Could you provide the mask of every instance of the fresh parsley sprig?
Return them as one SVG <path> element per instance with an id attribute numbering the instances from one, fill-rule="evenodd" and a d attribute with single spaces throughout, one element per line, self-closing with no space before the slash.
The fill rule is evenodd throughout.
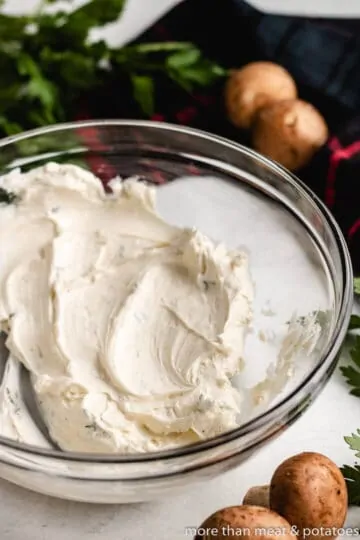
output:
<path id="1" fill-rule="evenodd" d="M 208 86 L 214 83 L 217 79 L 225 76 L 227 71 L 204 57 L 201 52 L 194 44 L 185 42 L 160 42 L 142 44 L 125 47 L 118 51 L 112 51 L 110 58 L 113 66 L 129 73 L 133 88 L 134 97 L 144 113 L 150 116 L 154 109 L 154 82 L 153 75 L 157 73 L 164 74 L 189 93 L 197 86 Z"/>
<path id="2" fill-rule="evenodd" d="M 360 335 L 353 332 L 360 329 L 360 316 L 354 314 L 351 317 L 347 339 L 350 357 L 350 363 L 340 368 L 342 373 L 351 389 L 349 393 L 360 398 Z M 348 490 L 349 504 L 352 505 L 360 506 L 360 465 L 356 464 L 354 466 L 344 465 L 341 470 L 346 482 Z M 355 457 L 360 459 L 360 428 L 349 436 L 343 437 L 351 450 L 355 452 Z M 360 294 L 360 278 L 354 278 L 354 291 L 355 295 Z"/>
<path id="3" fill-rule="evenodd" d="M 346 366 L 342 366 L 340 369 L 346 380 L 346 381 L 351 388 L 350 394 L 355 396 L 360 397 L 360 335 L 355 335 L 351 343 L 349 351 L 351 360 L 351 364 Z M 352 316 L 349 331 L 359 328 L 359 323 L 360 317 L 356 316 Z"/>
<path id="4" fill-rule="evenodd" d="M 340 469 L 346 481 L 348 493 L 348 501 L 350 505 L 356 506 L 360 506 L 360 492 L 359 488 L 360 486 L 360 465 L 355 465 L 352 467 L 345 465 Z"/>
<path id="5" fill-rule="evenodd" d="M 119 72 L 129 78 L 133 92 L 133 96 L 143 114 L 149 117 L 154 111 L 154 100 L 157 74 L 161 73 L 188 92 L 199 86 L 209 86 L 228 72 L 205 57 L 193 43 L 170 42 L 134 44 L 118 48 L 111 47 L 102 40 L 95 42 L 89 40 L 91 30 L 119 20 L 127 0 L 90 0 L 84 5 L 74 10 L 50 11 L 46 7 L 54 0 L 44 0 L 34 14 L 19 17 L 0 13 L 0 135 L 13 134 L 22 130 L 72 119 L 81 96 L 96 90 L 108 81 L 110 73 Z"/>

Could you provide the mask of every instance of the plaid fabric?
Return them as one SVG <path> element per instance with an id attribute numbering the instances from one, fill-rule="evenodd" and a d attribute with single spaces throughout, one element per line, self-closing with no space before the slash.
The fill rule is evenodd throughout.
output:
<path id="1" fill-rule="evenodd" d="M 360 167 L 360 21 L 308 20 L 301 18 L 263 14 L 240 0 L 185 0 L 142 36 L 139 41 L 162 40 L 185 40 L 195 42 L 206 55 L 227 67 L 238 67 L 255 60 L 272 60 L 286 67 L 296 80 L 300 96 L 314 104 L 326 118 L 332 134 L 327 145 L 318 152 L 311 164 L 297 174 L 325 202 L 340 225 L 348 242 L 355 272 L 360 273 L 360 206 L 359 202 Z M 221 86 L 213 88 L 208 92 L 189 96 L 165 80 L 158 79 L 157 112 L 153 119 L 189 125 L 213 132 L 245 144 L 244 136 L 227 122 L 223 108 Z M 124 81 L 113 81 L 107 96 L 90 96 L 88 106 L 92 117 L 115 117 L 130 118 L 139 117 L 139 112 L 131 98 L 131 92 Z M 121 101 L 116 93 L 113 88 L 121 88 Z"/>

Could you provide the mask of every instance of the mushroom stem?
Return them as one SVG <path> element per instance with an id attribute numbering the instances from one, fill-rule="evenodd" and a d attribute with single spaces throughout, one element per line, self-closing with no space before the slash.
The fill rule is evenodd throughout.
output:
<path id="1" fill-rule="evenodd" d="M 269 508 L 270 506 L 270 485 L 263 485 L 261 486 L 255 486 L 249 489 L 245 495 L 242 503 L 243 505 L 258 506 Z"/>

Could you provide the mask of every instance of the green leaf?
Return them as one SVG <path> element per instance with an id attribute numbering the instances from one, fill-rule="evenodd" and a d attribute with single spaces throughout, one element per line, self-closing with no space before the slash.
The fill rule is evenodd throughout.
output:
<path id="1" fill-rule="evenodd" d="M 214 83 L 219 78 L 224 77 L 228 72 L 216 64 L 207 59 L 202 57 L 201 53 L 197 48 L 193 47 L 186 50 L 175 53 L 167 58 L 166 64 L 170 77 L 179 82 L 182 86 L 191 90 L 194 85 L 203 86 L 208 86 Z"/>
<path id="2" fill-rule="evenodd" d="M 92 0 L 75 10 L 68 16 L 66 26 L 70 34 L 77 34 L 85 39 L 92 28 L 100 27 L 106 24 L 116 21 L 121 14 L 127 0 Z"/>
<path id="3" fill-rule="evenodd" d="M 193 90 L 193 86 L 190 81 L 189 81 L 181 75 L 178 71 L 174 70 L 169 70 L 168 73 L 169 78 L 172 80 L 179 86 L 184 90 L 189 93 Z"/>
<path id="4" fill-rule="evenodd" d="M 40 77 L 38 78 L 33 78 L 27 86 L 27 95 L 32 98 L 37 99 L 43 104 L 44 108 L 50 112 L 53 108 L 56 102 L 57 92 L 55 86 L 49 81 L 44 78 Z"/>
<path id="5" fill-rule="evenodd" d="M 360 368 L 360 336 L 356 336 L 355 339 L 354 344 L 351 350 L 350 351 L 351 358 L 354 363 L 357 367 L 358 368 Z"/>
<path id="6" fill-rule="evenodd" d="M 152 78 L 148 76 L 142 75 L 138 75 L 134 74 L 131 76 L 132 86 L 133 86 L 134 98 L 140 107 L 143 113 L 145 113 L 147 116 L 151 116 L 154 112 L 154 84 Z"/>
<path id="7" fill-rule="evenodd" d="M 348 491 L 349 505 L 360 505 L 360 466 L 356 464 L 354 467 L 352 467 L 345 465 L 340 469 L 345 479 Z M 355 455 L 358 459 L 360 456 L 360 429 L 358 429 L 356 433 L 350 434 L 352 435 L 344 438 L 345 442 L 347 443 L 351 450 L 355 451 Z"/>
<path id="8" fill-rule="evenodd" d="M 145 43 L 127 47 L 127 49 L 131 49 L 136 52 L 142 54 L 165 52 L 179 51 L 186 50 L 193 47 L 192 43 L 186 42 L 154 42 L 152 43 Z"/>
<path id="9" fill-rule="evenodd" d="M 54 51 L 47 47 L 41 51 L 40 57 L 45 69 L 53 74 L 55 80 L 61 80 L 71 87 L 72 91 L 78 88 L 86 88 L 97 85 L 97 59 L 90 56 L 86 56 L 82 54 L 68 50 L 61 52 Z"/>
<path id="10" fill-rule="evenodd" d="M 14 100 L 18 99 L 22 91 L 23 87 L 23 83 L 16 83 L 2 86 L 0 82 L 0 113 L 3 114 L 7 108 L 14 104 Z"/>
<path id="11" fill-rule="evenodd" d="M 215 77 L 210 71 L 205 68 L 191 68 L 186 70 L 185 75 L 183 72 L 183 76 L 188 80 L 201 86 L 206 86 L 211 84 L 215 81 L 217 77 Z"/>
<path id="12" fill-rule="evenodd" d="M 80 7 L 70 12 L 60 11 L 53 13 L 48 13 L 40 12 L 36 22 L 39 26 L 39 30 L 36 36 L 30 41 L 33 43 L 38 42 L 38 46 L 48 46 L 58 51 L 67 50 L 75 51 L 85 47 L 90 30 L 94 28 L 101 27 L 118 19 L 127 0 L 91 0 Z"/>
<path id="13" fill-rule="evenodd" d="M 342 373 L 345 378 L 348 385 L 353 387 L 349 394 L 360 397 L 360 374 L 357 370 L 350 366 L 345 366 L 347 367 L 342 367 L 340 368 Z"/>
<path id="14" fill-rule="evenodd" d="M 132 84 L 134 98 L 145 115 L 152 115 L 154 108 L 154 74 L 165 75 L 189 93 L 197 85 L 208 85 L 224 74 L 222 68 L 203 57 L 201 51 L 191 42 L 160 42 L 133 44 L 118 48 L 111 48 L 103 41 L 92 43 L 88 42 L 89 33 L 91 29 L 100 27 L 119 19 L 127 0 L 89 0 L 83 5 L 70 11 L 64 10 L 45 10 L 46 4 L 52 4 L 54 0 L 38 0 L 42 4 L 34 15 L 23 17 L 0 14 L 0 135 L 7 134 L 42 125 L 72 119 L 74 110 L 81 95 L 105 85 L 111 71 L 112 80 L 119 80 L 124 76 L 129 77 Z"/>
<path id="15" fill-rule="evenodd" d="M 20 16 L 8 15 L 1 13 L 0 16 L 0 44 L 5 42 L 9 40 L 21 39 L 21 37 L 24 32 L 27 25 L 31 22 L 31 18 L 27 16 Z"/>
<path id="16" fill-rule="evenodd" d="M 222 77 L 227 73 L 218 66 L 214 65 L 207 61 L 202 61 L 196 65 L 189 67 L 182 71 L 182 76 L 186 77 L 186 79 L 192 82 L 201 86 L 207 86 L 212 84 L 220 77 Z"/>
<path id="17" fill-rule="evenodd" d="M 29 81 L 27 85 L 23 87 L 23 91 L 26 96 L 32 99 L 38 99 L 43 106 L 49 118 L 53 118 L 52 113 L 56 105 L 58 96 L 56 88 L 54 84 L 43 76 L 39 67 L 36 63 L 27 53 L 22 53 L 19 58 L 17 64 L 20 75 L 27 76 L 29 77 Z"/>
<path id="18" fill-rule="evenodd" d="M 344 437 L 346 443 L 347 443 L 351 450 L 356 451 L 355 456 L 359 458 L 360 458 L 360 429 L 358 429 L 356 433 L 351 434 L 351 436 Z"/>
<path id="19" fill-rule="evenodd" d="M 340 369 L 348 384 L 352 389 L 350 392 L 352 395 L 360 397 L 360 335 L 355 335 L 352 346 L 350 350 L 350 355 L 353 365 L 350 365 L 342 367 Z"/>
<path id="20" fill-rule="evenodd" d="M 167 66 L 171 69 L 180 69 L 194 64 L 198 61 L 201 56 L 201 52 L 195 48 L 187 49 L 182 51 L 174 53 L 167 58 Z"/>
<path id="21" fill-rule="evenodd" d="M 356 277 L 358 278 L 354 278 L 354 290 L 355 294 L 356 294 L 360 295 L 360 277 Z"/>
<path id="22" fill-rule="evenodd" d="M 360 466 L 356 465 L 353 467 L 348 466 L 347 464 L 340 468 L 340 469 L 345 479 L 347 487 L 348 493 L 348 501 L 349 505 L 360 506 Z"/>
<path id="23" fill-rule="evenodd" d="M 349 326 L 349 331 L 351 330 L 360 329 L 360 316 L 358 315 L 352 314 L 354 315 L 351 315 Z"/>
<path id="24" fill-rule="evenodd" d="M 17 62 L 17 66 L 19 74 L 22 75 L 27 75 L 31 77 L 36 77 L 40 76 L 39 68 L 32 58 L 26 53 L 22 53 L 19 57 Z"/>
<path id="25" fill-rule="evenodd" d="M 17 123 L 9 120 L 4 116 L 0 116 L 0 128 L 7 136 L 13 135 L 22 131 L 22 127 Z"/>
<path id="26" fill-rule="evenodd" d="M 110 50 L 107 44 L 104 40 L 99 40 L 87 46 L 87 50 L 84 53 L 84 55 L 91 55 L 92 58 L 97 61 L 108 59 L 110 54 Z"/>

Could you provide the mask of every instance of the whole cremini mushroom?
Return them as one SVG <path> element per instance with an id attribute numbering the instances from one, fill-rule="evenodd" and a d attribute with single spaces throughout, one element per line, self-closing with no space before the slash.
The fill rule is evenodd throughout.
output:
<path id="1" fill-rule="evenodd" d="M 322 454 L 311 452 L 303 452 L 286 460 L 278 466 L 271 479 L 270 486 L 262 486 L 249 490 L 244 499 L 248 504 L 269 504 L 270 508 L 285 518 L 291 525 L 295 527 L 301 537 L 310 540 L 337 537 L 337 531 L 343 527 L 347 513 L 348 500 L 346 484 L 341 472 L 334 462 Z"/>
<path id="2" fill-rule="evenodd" d="M 291 532 L 289 523 L 281 516 L 267 508 L 243 505 L 228 507 L 220 510 L 214 513 L 204 521 L 202 525 L 197 530 L 197 534 L 195 540 L 205 539 L 210 540 L 214 538 L 218 540 L 241 537 L 245 540 L 274 540 L 274 535 L 279 540 L 294 540 Z"/>
<path id="3" fill-rule="evenodd" d="M 341 472 L 334 462 L 322 454 L 310 452 L 304 452 L 286 460 L 275 470 L 270 483 L 270 508 L 284 516 L 290 523 L 298 528 L 303 538 L 305 529 L 311 533 L 306 536 L 309 540 L 319 537 L 318 531 L 322 529 L 334 529 L 334 537 L 338 536 L 336 531 L 343 527 L 346 518 L 348 502 L 346 483 Z M 323 534 L 329 539 L 329 534 Z"/>
<path id="4" fill-rule="evenodd" d="M 296 99 L 271 104 L 261 109 L 256 116 L 252 129 L 252 144 L 255 150 L 279 163 L 291 171 L 294 171 L 306 165 L 314 155 L 325 143 L 328 137 L 328 127 L 320 112 L 309 103 L 302 100 Z"/>
<path id="5" fill-rule="evenodd" d="M 253 62 L 238 70 L 233 70 L 226 84 L 225 91 L 225 105 L 229 120 L 236 126 L 240 128 L 246 129 L 250 128 L 256 113 L 262 107 L 276 101 L 294 99 L 297 97 L 297 90 L 295 82 L 289 73 L 282 66 L 269 62 Z"/>

